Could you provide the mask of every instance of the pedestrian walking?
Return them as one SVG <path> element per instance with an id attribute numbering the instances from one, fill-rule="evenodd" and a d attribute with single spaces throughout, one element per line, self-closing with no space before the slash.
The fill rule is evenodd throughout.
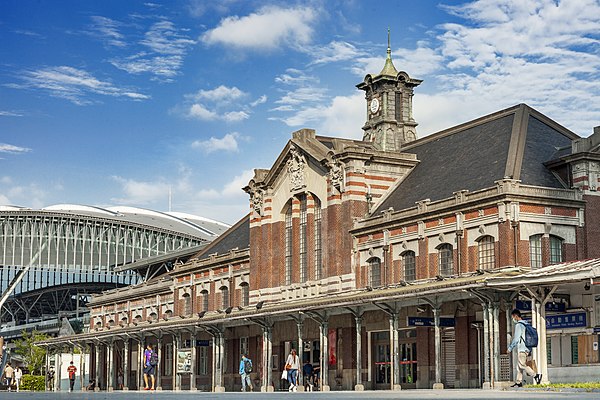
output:
<path id="1" fill-rule="evenodd" d="M 71 361 L 69 366 L 67 369 L 69 380 L 69 392 L 73 392 L 76 376 L 77 369 L 74 365 L 73 361 Z"/>
<path id="2" fill-rule="evenodd" d="M 529 376 L 533 377 L 534 380 L 538 385 L 541 381 L 542 375 L 535 372 L 531 367 L 527 365 L 527 356 L 531 353 L 531 349 L 526 346 L 525 338 L 528 322 L 522 319 L 520 310 L 514 309 L 511 314 L 514 325 L 515 323 L 513 338 L 508 348 L 507 353 L 511 353 L 514 348 L 517 348 L 518 354 L 517 374 L 515 383 L 511 387 L 522 387 L 523 383 L 523 370 Z"/>
<path id="3" fill-rule="evenodd" d="M 250 375 L 253 369 L 252 362 L 247 356 L 246 354 L 243 354 L 240 362 L 239 369 L 239 374 L 241 375 L 242 387 L 241 391 L 244 392 L 248 389 L 249 392 L 253 391 Z"/>
<path id="4" fill-rule="evenodd" d="M 48 391 L 53 391 L 54 387 L 54 382 L 55 372 L 53 368 L 51 366 L 50 368 L 47 372 L 46 377 L 47 381 L 47 385 Z"/>
<path id="5" fill-rule="evenodd" d="M 292 349 L 287 359 L 285 367 L 287 371 L 287 378 L 290 385 L 288 391 L 292 392 L 296 392 L 298 384 L 297 379 L 298 370 L 300 369 L 300 362 L 295 349 Z"/>
<path id="6" fill-rule="evenodd" d="M 158 364 L 158 355 L 151 344 L 148 344 L 146 349 L 144 352 L 144 381 L 145 385 L 144 390 L 155 390 L 155 380 L 156 368 Z"/>
<path id="7" fill-rule="evenodd" d="M 14 376 L 14 370 L 12 367 L 10 362 L 8 362 L 3 372 L 5 384 L 7 385 L 9 393 L 11 390 L 11 388 L 13 384 Z"/>
<path id="8" fill-rule="evenodd" d="M 304 365 L 303 368 L 304 385 L 305 391 L 313 391 L 313 380 L 314 368 L 312 364 L 307 360 Z"/>
<path id="9" fill-rule="evenodd" d="M 17 366 L 14 371 L 14 377 L 16 388 L 16 392 L 19 392 L 20 384 L 22 377 L 23 374 L 21 368 L 18 366 Z"/>

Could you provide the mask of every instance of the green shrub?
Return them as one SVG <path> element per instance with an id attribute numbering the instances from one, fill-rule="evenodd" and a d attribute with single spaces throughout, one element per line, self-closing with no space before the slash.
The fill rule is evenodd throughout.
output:
<path id="1" fill-rule="evenodd" d="M 23 375 L 22 378 L 20 388 L 21 390 L 38 391 L 45 391 L 45 376 L 27 375 Z"/>

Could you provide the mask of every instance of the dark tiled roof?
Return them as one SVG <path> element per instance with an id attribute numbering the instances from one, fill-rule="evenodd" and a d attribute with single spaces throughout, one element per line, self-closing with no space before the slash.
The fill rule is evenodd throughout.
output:
<path id="1" fill-rule="evenodd" d="M 241 250 L 249 248 L 250 239 L 249 234 L 250 233 L 249 226 L 249 214 L 239 221 L 228 230 L 222 234 L 195 257 L 195 258 L 200 260 L 208 258 L 212 254 L 222 255 L 228 253 L 230 250 L 235 249 Z"/>
<path id="2" fill-rule="evenodd" d="M 561 183 L 543 163 L 554 160 L 559 152 L 570 151 L 570 144 L 576 135 L 528 106 L 522 104 L 437 133 L 409 144 L 401 151 L 416 154 L 419 163 L 398 186 L 384 198 L 372 215 L 377 215 L 382 211 L 391 207 L 398 210 L 414 207 L 416 202 L 426 199 L 434 201 L 452 197 L 454 192 L 465 190 L 474 191 L 494 186 L 494 181 L 502 179 L 507 175 L 527 185 L 562 188 Z"/>
<path id="3" fill-rule="evenodd" d="M 415 206 L 415 202 L 428 198 L 434 201 L 450 197 L 457 191 L 465 189 L 472 191 L 492 186 L 493 182 L 503 178 L 508 153 L 514 115 L 513 114 L 449 135 L 427 141 L 405 150 L 403 152 L 416 153 L 419 163 L 398 187 L 381 204 L 375 214 L 392 207 L 396 210 L 408 208 Z"/>
<path id="4" fill-rule="evenodd" d="M 570 148 L 571 140 L 556 130 L 530 115 L 528 124 L 527 135 L 524 152 L 520 178 L 522 183 L 532 185 L 550 187 L 563 188 L 563 186 L 557 178 L 542 164 L 556 158 L 558 150 L 567 147 L 570 154 Z"/>

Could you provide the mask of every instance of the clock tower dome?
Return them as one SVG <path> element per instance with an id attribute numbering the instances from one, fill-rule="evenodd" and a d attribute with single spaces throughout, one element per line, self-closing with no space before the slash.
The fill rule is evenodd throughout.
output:
<path id="1" fill-rule="evenodd" d="M 416 128 L 417 124 L 413 118 L 412 107 L 413 89 L 420 84 L 422 80 L 410 78 L 405 71 L 398 72 L 393 64 L 391 56 L 389 29 L 388 30 L 388 40 L 387 57 L 382 71 L 377 76 L 366 75 L 365 80 L 356 86 L 360 89 L 364 90 L 367 104 L 367 121 L 363 127 L 364 133 L 363 140 L 372 142 L 377 149 L 385 151 L 400 151 L 403 144 L 417 139 Z"/>

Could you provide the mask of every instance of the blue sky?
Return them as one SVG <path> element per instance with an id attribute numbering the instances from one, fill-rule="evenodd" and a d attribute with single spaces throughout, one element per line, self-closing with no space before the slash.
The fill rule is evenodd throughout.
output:
<path id="1" fill-rule="evenodd" d="M 367 73 L 379 73 L 384 63 L 388 26 L 392 33 L 392 52 L 396 68 L 424 81 L 413 98 L 419 137 L 522 102 L 527 103 L 584 137 L 600 122 L 600 0 L 557 1 L 539 0 L 424 1 L 235 1 L 58 1 L 2 0 L 0 8 L 0 203 L 38 208 L 52 204 L 129 205 L 167 211 L 170 187 L 173 209 L 233 223 L 248 211 L 248 196 L 240 190 L 252 176 L 252 168 L 269 168 L 294 130 L 308 126 L 323 135 L 360 138 L 366 112 L 363 95 L 355 87 Z"/>

